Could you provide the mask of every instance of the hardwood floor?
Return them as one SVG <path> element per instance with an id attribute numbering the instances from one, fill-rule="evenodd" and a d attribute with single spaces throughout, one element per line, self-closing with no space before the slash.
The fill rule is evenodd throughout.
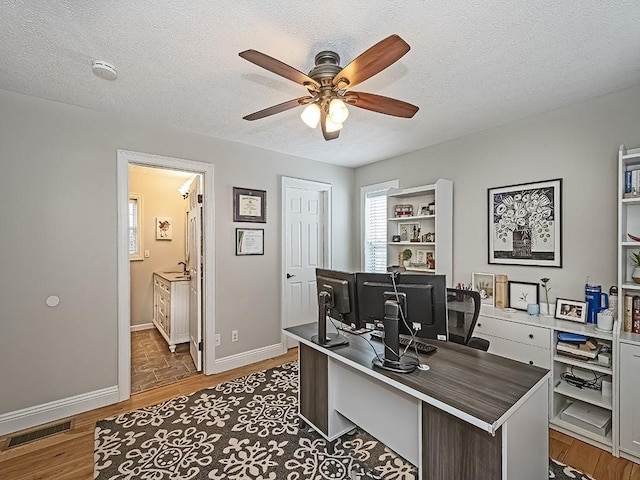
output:
<path id="1" fill-rule="evenodd" d="M 101 419 L 161 402 L 179 395 L 186 394 L 254 372 L 273 367 L 297 359 L 297 349 L 292 349 L 285 355 L 213 376 L 196 375 L 175 383 L 132 395 L 129 400 L 113 405 L 91 411 L 74 417 L 75 424 L 72 430 L 9 450 L 0 451 L 0 478 L 9 480 L 89 480 L 93 478 L 93 438 L 96 421 Z M 616 458 L 605 452 L 566 435 L 550 430 L 550 456 L 564 463 L 575 467 L 592 476 L 597 480 L 640 480 L 640 465 L 622 459 Z M 6 437 L 0 437 L 0 445 L 5 443 Z"/>

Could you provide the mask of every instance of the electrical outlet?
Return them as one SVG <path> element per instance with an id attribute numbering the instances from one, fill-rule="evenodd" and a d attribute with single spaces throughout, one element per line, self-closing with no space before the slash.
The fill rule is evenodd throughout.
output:
<path id="1" fill-rule="evenodd" d="M 231 333 L 231 341 L 233 342 L 237 342 L 238 340 L 238 330 L 233 330 Z"/>
<path id="2" fill-rule="evenodd" d="M 219 334 L 215 334 L 215 346 L 220 346 L 221 344 L 221 335 Z"/>

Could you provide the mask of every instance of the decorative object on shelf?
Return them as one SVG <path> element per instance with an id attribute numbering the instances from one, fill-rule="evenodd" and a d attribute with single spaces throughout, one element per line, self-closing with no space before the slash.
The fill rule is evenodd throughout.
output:
<path id="1" fill-rule="evenodd" d="M 634 269 L 631 274 L 631 277 L 634 282 L 640 284 L 640 250 L 635 252 L 630 252 L 629 259 L 631 263 L 634 267 Z"/>
<path id="2" fill-rule="evenodd" d="M 632 240 L 638 242 L 640 242 L 640 237 L 635 236 L 628 233 L 627 232 L 628 237 Z"/>
<path id="3" fill-rule="evenodd" d="M 429 215 L 434 215 L 435 213 L 435 204 L 436 203 L 432 202 L 428 204 L 428 209 Z"/>
<path id="4" fill-rule="evenodd" d="M 172 240 L 172 227 L 173 225 L 171 217 L 156 217 L 156 240 Z"/>
<path id="5" fill-rule="evenodd" d="M 527 305 L 531 303 L 539 303 L 539 284 L 537 283 L 512 281 L 508 281 L 509 299 L 509 307 L 525 311 L 527 310 Z"/>
<path id="6" fill-rule="evenodd" d="M 399 235 L 393 235 L 392 238 L 392 242 L 397 243 L 401 241 L 401 236 Z"/>
<path id="7" fill-rule="evenodd" d="M 431 269 L 435 270 L 435 261 L 434 252 L 430 251 L 427 251 L 426 259 L 428 268 Z"/>
<path id="8" fill-rule="evenodd" d="M 412 231 L 410 241 L 413 242 L 419 242 L 420 240 L 420 234 L 421 228 L 418 226 L 417 228 L 414 226 Z"/>
<path id="9" fill-rule="evenodd" d="M 562 195 L 562 178 L 544 181 L 488 189 L 489 242 L 488 263 L 493 264 L 562 267 L 561 217 Z"/>
<path id="10" fill-rule="evenodd" d="M 430 214 L 429 211 L 428 204 L 424 203 L 423 203 L 419 205 L 418 210 L 418 215 L 422 216 L 426 216 Z"/>
<path id="11" fill-rule="evenodd" d="M 394 213 L 395 217 L 408 217 L 413 216 L 413 205 L 409 204 L 398 204 L 400 205 L 395 205 L 394 209 Z"/>
<path id="12" fill-rule="evenodd" d="M 494 306 L 495 302 L 495 275 L 488 273 L 472 273 L 472 290 L 479 292 L 482 304 Z"/>
<path id="13" fill-rule="evenodd" d="M 251 222 L 266 223 L 266 191 L 262 190 L 249 189 L 237 187 L 233 187 L 233 222 Z"/>
<path id="14" fill-rule="evenodd" d="M 508 306 L 508 296 L 507 275 L 499 274 L 495 276 L 495 307 L 500 308 L 504 308 Z"/>
<path id="15" fill-rule="evenodd" d="M 545 293 L 545 300 L 546 312 L 543 314 L 550 316 L 551 308 L 550 310 L 549 296 L 549 292 L 551 289 L 551 287 L 549 287 L 550 278 L 546 277 L 540 279 L 540 281 Z"/>
<path id="16" fill-rule="evenodd" d="M 264 229 L 253 228 L 236 228 L 236 256 L 253 255 L 264 255 Z"/>
<path id="17" fill-rule="evenodd" d="M 614 312 L 610 310 L 605 310 L 597 313 L 597 320 L 596 329 L 602 331 L 612 331 L 613 327 L 614 316 Z"/>
<path id="18" fill-rule="evenodd" d="M 556 305 L 555 318 L 565 320 L 583 323 L 586 323 L 587 310 L 588 310 L 586 302 L 583 302 L 572 300 L 557 298 Z"/>
<path id="19" fill-rule="evenodd" d="M 413 237 L 414 233 L 415 232 L 420 230 L 420 223 L 399 223 L 398 226 L 398 233 L 400 236 L 402 242 L 410 241 Z"/>
<path id="20" fill-rule="evenodd" d="M 416 253 L 416 264 L 420 266 L 426 267 L 427 265 L 427 255 L 428 251 L 426 250 L 417 250 Z"/>
<path id="21" fill-rule="evenodd" d="M 527 313 L 532 316 L 534 316 L 539 315 L 540 311 L 540 307 L 539 304 L 535 303 L 531 303 L 527 305 Z"/>
<path id="22" fill-rule="evenodd" d="M 413 255 L 412 250 L 407 248 L 408 249 L 404 249 L 401 253 L 401 258 L 404 266 L 407 267 L 409 264 L 409 262 Z"/>

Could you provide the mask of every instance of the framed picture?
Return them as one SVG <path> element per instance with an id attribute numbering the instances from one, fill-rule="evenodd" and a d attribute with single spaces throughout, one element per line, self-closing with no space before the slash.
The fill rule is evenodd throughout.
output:
<path id="1" fill-rule="evenodd" d="M 416 250 L 416 265 L 423 266 L 427 266 L 427 254 L 432 252 L 430 252 L 426 250 Z"/>
<path id="2" fill-rule="evenodd" d="M 234 211 L 233 222 L 253 222 L 266 223 L 266 191 L 260 190 L 233 187 L 233 207 Z"/>
<path id="3" fill-rule="evenodd" d="M 172 240 L 172 229 L 173 223 L 171 217 L 156 217 L 156 240 Z"/>
<path id="4" fill-rule="evenodd" d="M 420 233 L 420 223 L 398 223 L 398 233 L 401 242 L 407 242 L 413 239 L 419 239 Z"/>
<path id="5" fill-rule="evenodd" d="M 422 216 L 426 216 L 429 215 L 429 205 L 426 203 L 422 203 L 424 204 L 419 204 L 418 211 L 418 215 Z"/>
<path id="6" fill-rule="evenodd" d="M 584 302 L 565 299 L 557 298 L 556 305 L 555 318 L 560 319 L 584 323 L 586 323 L 587 308 L 587 304 Z"/>
<path id="7" fill-rule="evenodd" d="M 493 306 L 495 305 L 495 275 L 488 273 L 472 273 L 472 290 L 479 292 L 482 304 Z"/>
<path id="8" fill-rule="evenodd" d="M 534 283 L 526 282 L 508 281 L 509 299 L 509 307 L 519 310 L 527 310 L 527 304 L 539 304 L 539 283 Z"/>
<path id="9" fill-rule="evenodd" d="M 562 207 L 562 179 L 550 180 L 488 189 L 488 263 L 497 264 L 555 267 L 562 267 L 561 211 Z"/>
<path id="10" fill-rule="evenodd" d="M 236 228 L 236 256 L 249 255 L 264 255 L 264 229 L 240 228 Z"/>

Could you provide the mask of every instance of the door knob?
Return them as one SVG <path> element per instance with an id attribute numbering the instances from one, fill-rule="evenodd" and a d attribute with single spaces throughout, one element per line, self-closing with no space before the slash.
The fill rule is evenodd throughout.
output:
<path id="1" fill-rule="evenodd" d="M 286 278 L 289 279 L 293 277 L 295 277 L 295 275 L 290 275 L 292 274 L 287 273 Z"/>

